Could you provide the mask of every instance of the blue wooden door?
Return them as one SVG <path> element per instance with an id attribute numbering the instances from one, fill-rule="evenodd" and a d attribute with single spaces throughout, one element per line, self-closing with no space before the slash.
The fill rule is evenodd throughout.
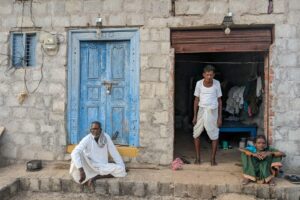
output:
<path id="1" fill-rule="evenodd" d="M 105 77 L 106 53 L 106 47 L 104 43 L 86 42 L 81 42 L 80 47 L 80 98 L 79 121 L 79 139 L 82 139 L 85 135 L 89 133 L 89 127 L 91 122 L 96 121 L 100 121 L 101 117 L 101 113 L 103 116 L 103 111 L 105 103 L 102 87 L 102 81 Z"/>
<path id="2" fill-rule="evenodd" d="M 117 136 L 116 142 L 120 144 L 128 144 L 130 128 L 129 129 L 130 113 L 130 81 L 129 58 L 129 41 L 121 41 L 119 42 L 108 42 L 107 45 L 108 59 L 106 73 L 106 99 L 107 101 L 105 123 L 105 129 L 107 132 Z"/>
<path id="3" fill-rule="evenodd" d="M 87 134 L 88 134 L 88 129 L 87 129 L 92 121 L 101 121 L 103 130 L 110 135 L 115 135 L 116 137 L 115 143 L 125 145 L 130 144 L 130 132 L 137 132 L 137 128 L 131 125 L 130 121 L 136 121 L 132 115 L 132 111 L 135 107 L 131 99 L 136 94 L 133 94 L 132 86 L 130 82 L 132 74 L 130 68 L 130 41 L 82 41 L 80 44 L 80 87 L 79 134 L 79 140 Z"/>
<path id="4" fill-rule="evenodd" d="M 118 133 L 115 143 L 133 146 L 139 146 L 139 40 L 140 42 L 138 29 L 132 28 L 124 29 L 102 29 L 100 38 L 96 30 L 70 30 L 68 40 L 68 113 L 67 118 L 68 144 L 78 144 L 81 139 L 89 132 L 89 127 L 91 122 L 96 120 L 102 123 L 104 131 L 111 135 Z"/>

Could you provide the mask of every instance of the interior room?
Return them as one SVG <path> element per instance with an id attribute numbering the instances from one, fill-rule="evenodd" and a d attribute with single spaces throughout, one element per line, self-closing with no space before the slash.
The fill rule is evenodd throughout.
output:
<path id="1" fill-rule="evenodd" d="M 192 120 L 193 118 L 193 111 L 194 93 L 196 82 L 202 78 L 203 69 L 207 64 L 212 65 L 216 68 L 215 79 L 220 81 L 222 92 L 222 102 L 223 106 L 222 113 L 222 124 L 219 135 L 219 148 L 217 154 L 217 162 L 238 162 L 240 158 L 238 147 L 252 143 L 254 135 L 264 134 L 264 100 L 265 94 L 264 87 L 265 83 L 264 78 L 264 54 L 260 52 L 242 52 L 240 53 L 183 53 L 175 55 L 175 117 L 174 124 L 175 130 L 174 153 L 174 157 L 179 157 L 188 163 L 193 163 L 195 158 L 194 141 L 192 134 L 193 130 Z M 200 135 L 201 147 L 201 158 L 202 162 L 210 162 L 211 143 L 206 133 L 204 132 Z"/>

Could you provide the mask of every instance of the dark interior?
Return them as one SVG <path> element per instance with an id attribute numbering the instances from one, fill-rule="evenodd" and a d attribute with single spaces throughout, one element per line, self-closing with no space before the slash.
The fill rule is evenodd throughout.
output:
<path id="1" fill-rule="evenodd" d="M 215 66 L 216 70 L 215 79 L 219 80 L 222 88 L 223 116 L 223 125 L 229 123 L 233 120 L 237 123 L 250 124 L 257 127 L 257 134 L 263 134 L 263 130 L 264 108 L 263 103 L 264 93 L 259 97 L 253 97 L 256 103 L 255 110 L 251 116 L 245 107 L 241 108 L 238 113 L 230 113 L 225 110 L 228 97 L 228 93 L 233 86 L 240 87 L 245 86 L 247 89 L 251 82 L 256 84 L 257 77 L 261 77 L 262 89 L 264 88 L 264 53 L 242 52 L 244 53 L 208 53 L 186 54 L 175 54 L 175 117 L 174 124 L 175 130 L 174 153 L 174 157 L 180 157 L 192 163 L 194 159 L 195 154 L 192 134 L 193 130 L 192 120 L 193 116 L 194 89 L 197 81 L 202 79 L 203 68 L 209 64 Z M 219 149 L 217 155 L 217 159 L 221 159 L 220 162 L 227 162 L 238 161 L 240 157 L 238 151 L 239 142 L 241 138 L 250 138 L 249 133 L 243 132 L 235 133 L 220 133 L 219 142 Z M 205 132 L 200 136 L 201 142 L 201 155 L 204 162 L 209 161 L 210 151 L 210 141 Z M 224 150 L 222 146 L 223 141 L 227 141 L 229 145 L 230 149 Z"/>

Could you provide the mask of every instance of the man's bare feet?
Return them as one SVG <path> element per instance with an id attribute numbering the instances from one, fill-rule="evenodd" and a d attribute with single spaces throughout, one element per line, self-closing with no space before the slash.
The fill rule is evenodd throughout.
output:
<path id="1" fill-rule="evenodd" d="M 242 185 L 246 185 L 250 183 L 250 180 L 246 178 L 243 178 L 242 183 Z"/>
<path id="2" fill-rule="evenodd" d="M 271 186 L 276 186 L 276 184 L 273 178 L 267 183 Z"/>
<path id="3" fill-rule="evenodd" d="M 94 178 L 89 179 L 86 183 L 86 187 L 87 185 L 88 187 L 91 191 L 92 192 L 96 191 L 95 190 L 94 182 Z"/>
<path id="4" fill-rule="evenodd" d="M 211 160 L 211 166 L 215 166 L 218 165 L 216 161 L 215 160 Z"/>
<path id="5" fill-rule="evenodd" d="M 200 165 L 201 163 L 201 162 L 200 158 L 196 158 L 194 162 L 194 164 Z"/>

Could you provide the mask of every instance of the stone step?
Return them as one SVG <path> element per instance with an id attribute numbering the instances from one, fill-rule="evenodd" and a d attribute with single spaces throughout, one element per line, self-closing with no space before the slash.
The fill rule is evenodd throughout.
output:
<path id="1" fill-rule="evenodd" d="M 1 179 L 0 182 L 0 200 L 7 200 L 16 195 L 17 195 L 21 188 L 20 187 L 20 180 L 18 179 Z"/>
<path id="2" fill-rule="evenodd" d="M 216 185 L 194 184 L 188 184 L 169 182 L 157 182 L 135 181 L 122 180 L 117 178 L 107 179 L 97 179 L 95 185 L 95 191 L 90 191 L 90 188 L 76 183 L 72 180 L 68 178 L 57 179 L 55 178 L 31 178 L 26 177 L 18 179 L 21 192 L 22 191 L 47 192 L 81 193 L 94 193 L 107 196 L 127 196 L 149 198 L 155 196 L 159 196 L 194 199 L 214 199 L 221 195 L 230 193 L 251 195 L 261 199 L 270 199 L 299 200 L 300 196 L 300 186 L 290 187 L 271 187 L 267 185 L 255 184 L 250 184 L 245 186 L 224 184 Z"/>
<path id="3" fill-rule="evenodd" d="M 93 192 L 86 187 L 78 184 L 73 181 L 68 173 L 69 169 L 69 162 L 60 162 L 58 163 L 52 163 L 45 164 L 42 170 L 34 172 L 27 172 L 24 164 L 11 166 L 0 169 L 0 200 L 10 200 L 12 196 L 18 193 L 22 196 L 20 192 L 27 193 L 52 194 L 59 193 L 67 195 L 76 194 L 86 196 L 90 193 L 96 196 L 118 197 L 132 197 L 130 199 L 156 199 L 177 199 L 219 199 L 220 196 L 230 194 L 240 194 L 251 195 L 258 199 L 276 199 L 299 200 L 300 194 L 300 185 L 294 185 L 282 179 L 276 179 L 277 184 L 274 188 L 267 185 L 255 184 L 251 184 L 244 186 L 240 184 L 241 178 L 240 167 L 233 164 L 224 163 L 213 168 L 207 163 L 203 163 L 201 166 L 189 165 L 184 166 L 183 170 L 173 171 L 168 168 L 162 168 L 140 169 L 133 166 L 126 177 L 122 178 L 98 179 L 95 184 L 95 191 Z M 23 198 L 17 198 L 18 200 Z"/>

